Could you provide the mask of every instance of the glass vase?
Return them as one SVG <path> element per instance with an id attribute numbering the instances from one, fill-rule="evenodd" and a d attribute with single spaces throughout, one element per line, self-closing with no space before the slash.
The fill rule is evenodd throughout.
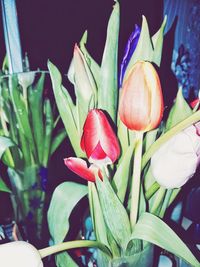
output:
<path id="1" fill-rule="evenodd" d="M 97 266 L 100 267 L 153 267 L 154 253 L 154 245 L 150 244 L 147 244 L 143 250 L 139 252 L 129 256 L 123 256 L 119 258 L 109 259 L 102 254 L 103 253 L 98 253 L 97 262 Z"/>
<path id="2" fill-rule="evenodd" d="M 20 172 L 10 168 L 8 168 L 8 174 L 10 181 L 12 189 L 12 195 L 11 199 L 13 206 L 15 218 L 17 222 L 21 227 L 22 235 L 25 240 L 27 240 L 33 244 L 38 245 L 42 239 L 42 230 L 44 209 L 45 197 L 45 185 L 47 178 L 47 170 L 43 168 L 36 166 L 32 166 Z"/>

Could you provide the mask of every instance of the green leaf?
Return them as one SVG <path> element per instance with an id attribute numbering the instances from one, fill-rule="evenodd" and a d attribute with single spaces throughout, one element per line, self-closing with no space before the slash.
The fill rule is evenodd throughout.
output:
<path id="1" fill-rule="evenodd" d="M 7 193 L 11 193 L 11 191 L 7 186 L 2 179 L 1 177 L 0 180 L 0 191 L 7 192 Z"/>
<path id="2" fill-rule="evenodd" d="M 0 136 L 0 157 L 1 159 L 4 153 L 9 147 L 16 146 L 10 138 L 2 136 Z"/>
<path id="3" fill-rule="evenodd" d="M 48 223 L 51 236 L 56 244 L 62 242 L 68 232 L 70 226 L 69 223 L 69 218 L 72 211 L 76 205 L 88 192 L 87 187 L 83 185 L 71 182 L 65 182 L 56 187 L 56 188 L 53 194 L 48 212 Z"/>
<path id="4" fill-rule="evenodd" d="M 52 155 L 57 149 L 61 144 L 67 136 L 66 130 L 65 129 L 61 129 L 53 139 L 52 141 L 50 155 Z"/>
<path id="5" fill-rule="evenodd" d="M 100 67 L 97 63 L 92 57 L 89 53 L 85 46 L 87 42 L 87 31 L 85 31 L 80 42 L 80 46 L 81 50 L 84 55 L 88 65 L 89 66 L 92 73 L 95 81 L 96 83 L 97 88 L 101 87 L 100 86 Z"/>
<path id="6" fill-rule="evenodd" d="M 86 113 L 87 113 L 91 104 L 90 105 L 91 100 L 93 103 L 92 108 L 94 108 L 97 100 L 97 91 L 96 84 L 94 80 L 93 76 L 84 56 L 80 49 L 76 45 L 73 60 L 74 68 L 73 66 L 74 71 L 74 75 L 75 89 L 76 97 L 78 98 L 79 102 L 86 111 Z"/>
<path id="7" fill-rule="evenodd" d="M 103 56 L 101 67 L 101 82 L 100 87 L 98 90 L 98 108 L 106 110 L 114 122 L 116 122 L 117 113 L 118 91 L 118 73 L 117 69 L 118 61 L 118 46 L 119 24 L 119 4 L 120 3 L 116 2 L 109 20 L 107 31 L 107 36 Z"/>
<path id="8" fill-rule="evenodd" d="M 171 110 L 167 120 L 166 126 L 166 130 L 168 130 L 172 128 L 174 126 L 188 117 L 193 114 L 192 110 L 188 104 L 187 103 L 182 94 L 182 90 L 183 89 L 179 88 L 175 102 Z"/>
<path id="9" fill-rule="evenodd" d="M 44 167 L 47 167 L 49 159 L 51 144 L 52 134 L 54 123 L 52 111 L 51 105 L 49 100 L 47 98 L 44 103 L 45 121 L 45 132 L 43 146 L 42 144 L 43 150 L 43 158 L 42 162 Z"/>
<path id="10" fill-rule="evenodd" d="M 113 188 L 115 188 L 117 195 L 123 204 L 125 197 L 127 189 L 128 181 L 130 176 L 130 172 L 132 168 L 132 159 L 134 147 L 132 144 L 127 150 L 126 153 L 118 166 L 112 182 L 113 184 Z"/>
<path id="11" fill-rule="evenodd" d="M 75 108 L 68 92 L 62 85 L 62 80 L 61 75 L 57 68 L 49 61 L 48 66 L 50 73 L 53 85 L 53 89 L 57 106 L 61 117 L 68 135 L 73 148 L 77 156 L 79 156 L 79 157 L 84 155 L 80 147 L 80 137 L 78 133 L 77 128 L 76 122 L 74 116 L 75 113 L 74 108 Z"/>
<path id="12" fill-rule="evenodd" d="M 149 31 L 148 25 L 145 16 L 142 16 L 142 26 L 140 36 L 135 50 L 130 60 L 125 73 L 124 80 L 126 79 L 129 72 L 134 64 L 139 60 L 141 60 L 152 61 L 153 49 L 153 48 Z"/>
<path id="13" fill-rule="evenodd" d="M 167 16 L 165 16 L 162 24 L 159 30 L 156 32 L 152 38 L 152 41 L 154 48 L 152 62 L 153 62 L 159 66 L 160 66 L 162 53 L 163 44 L 163 40 L 164 32 L 167 20 Z"/>
<path id="14" fill-rule="evenodd" d="M 149 213 L 143 213 L 139 219 L 137 224 L 136 224 L 132 234 L 131 239 L 141 239 L 147 241 L 156 245 L 174 254 L 183 259 L 190 264 L 195 267 L 200 266 L 200 263 L 195 257 L 190 250 L 185 244 L 171 228 L 159 218 Z"/>
<path id="15" fill-rule="evenodd" d="M 67 252 L 63 252 L 56 255 L 56 266 L 59 267 L 78 267 L 78 266 L 69 255 Z"/>
<path id="16" fill-rule="evenodd" d="M 96 180 L 97 187 L 102 210 L 104 217 L 106 223 L 112 235 L 115 239 L 119 246 L 124 250 L 127 244 L 127 241 L 130 237 L 131 233 L 130 224 L 127 212 L 119 199 L 115 193 L 110 183 L 105 175 L 104 174 L 103 181 L 101 181 L 98 177 Z"/>
<path id="17" fill-rule="evenodd" d="M 57 244 L 61 243 L 64 239 L 68 232 L 70 227 L 69 222 L 69 218 L 74 208 L 77 204 L 88 192 L 87 187 L 83 185 L 71 182 L 65 182 L 57 186 L 53 194 L 47 216 L 48 216 L 48 220 L 49 230 L 54 243 Z M 67 252 L 63 252 L 56 256 L 56 263 L 57 267 L 66 267 L 64 266 L 74 267 L 78 266 L 72 259 Z"/>
<path id="18" fill-rule="evenodd" d="M 90 211 L 91 209 L 92 213 L 93 224 L 97 240 L 102 243 L 106 245 L 109 249 L 110 248 L 107 238 L 107 231 L 105 223 L 103 216 L 102 210 L 100 204 L 98 195 L 95 184 L 90 182 L 89 182 L 88 186 L 90 194 L 90 201 L 92 201 L 92 205 Z"/>
<path id="19" fill-rule="evenodd" d="M 126 152 L 129 146 L 129 136 L 127 127 L 124 125 L 120 119 L 121 118 L 118 118 L 118 122 L 117 133 L 118 138 L 120 142 L 121 148 L 121 156 L 119 161 L 121 161 L 121 160 Z"/>
<path id="20" fill-rule="evenodd" d="M 45 77 L 44 73 L 42 73 L 37 83 L 34 87 L 35 88 L 30 87 L 29 90 L 29 103 L 32 122 L 32 129 L 37 149 L 38 157 L 40 163 L 42 162 L 43 150 L 43 146 L 40 144 L 43 144 L 44 134 L 43 115 L 43 101 L 42 96 L 43 98 L 44 83 Z"/>

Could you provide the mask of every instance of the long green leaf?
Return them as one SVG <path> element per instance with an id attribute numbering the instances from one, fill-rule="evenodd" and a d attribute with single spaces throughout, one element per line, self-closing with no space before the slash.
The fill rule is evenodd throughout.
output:
<path id="1" fill-rule="evenodd" d="M 87 31 L 85 31 L 81 39 L 80 44 L 81 51 L 82 51 L 88 64 L 93 75 L 94 79 L 96 83 L 97 88 L 101 87 L 100 86 L 100 67 L 97 63 L 92 57 L 89 53 L 85 46 L 87 42 Z"/>
<path id="2" fill-rule="evenodd" d="M 44 103 L 45 117 L 45 133 L 43 145 L 43 158 L 42 162 L 44 167 L 47 167 L 49 159 L 51 144 L 52 134 L 54 121 L 53 118 L 52 110 L 50 102 L 47 98 Z"/>
<path id="3" fill-rule="evenodd" d="M 132 164 L 131 166 L 132 160 L 131 161 L 133 154 L 134 146 L 131 145 L 127 150 L 122 160 L 118 166 L 117 170 L 113 178 L 113 180 L 112 182 L 118 196 L 122 203 L 124 202 L 125 197 L 127 189 L 128 182 L 130 175 L 130 171 L 132 168 Z"/>
<path id="4" fill-rule="evenodd" d="M 52 155 L 57 149 L 61 144 L 67 136 L 66 130 L 65 129 L 61 129 L 53 139 L 52 142 L 51 146 L 50 155 Z"/>
<path id="5" fill-rule="evenodd" d="M 29 90 L 29 104 L 32 122 L 32 128 L 37 150 L 39 160 L 40 164 L 42 162 L 43 152 L 43 146 L 40 144 L 43 144 L 44 134 L 43 115 L 43 101 L 42 97 L 43 97 L 44 84 L 45 76 L 43 72 L 34 88 L 30 87 Z"/>
<path id="6" fill-rule="evenodd" d="M 162 53 L 163 43 L 164 30 L 166 25 L 167 20 L 167 16 L 165 16 L 162 24 L 160 28 L 154 35 L 152 38 L 152 41 L 154 48 L 152 62 L 153 62 L 159 66 L 160 66 Z"/>
<path id="7" fill-rule="evenodd" d="M 97 240 L 102 243 L 106 245 L 109 249 L 110 248 L 107 238 L 107 231 L 100 204 L 100 202 L 95 184 L 93 183 L 91 183 L 87 186 L 89 187 L 92 204 L 93 220 L 94 227 Z"/>
<path id="8" fill-rule="evenodd" d="M 106 41 L 101 67 L 101 83 L 100 87 L 98 91 L 98 107 L 104 110 L 106 110 L 115 123 L 116 121 L 117 112 L 118 92 L 118 78 L 117 73 L 118 57 L 118 46 L 119 24 L 119 4 L 117 1 L 114 6 L 113 11 L 109 20 L 107 31 L 107 36 Z"/>
<path id="9" fill-rule="evenodd" d="M 137 224 L 136 224 L 131 237 L 131 240 L 136 239 L 141 239 L 147 241 L 156 245 L 174 254 L 183 259 L 187 262 L 192 266 L 196 267 L 200 266 L 200 263 L 195 257 L 190 250 L 185 244 L 171 228 L 159 218 L 149 213 L 143 213 L 139 219 Z"/>
<path id="10" fill-rule="evenodd" d="M 0 180 L 0 191 L 7 192 L 7 193 L 11 193 L 11 191 L 7 186 L 2 179 L 1 177 Z"/>
<path id="11" fill-rule="evenodd" d="M 62 79 L 60 73 L 56 67 L 49 61 L 48 66 L 50 73 L 53 85 L 53 89 L 57 106 L 61 117 L 68 135 L 71 142 L 73 148 L 77 156 L 83 156 L 83 152 L 81 151 L 80 144 L 80 137 L 78 133 L 76 123 L 74 117 L 74 111 L 72 110 L 73 106 L 72 105 L 72 101 L 69 95 L 69 94 L 62 85 Z"/>
<path id="12" fill-rule="evenodd" d="M 119 246 L 123 249 L 125 249 L 126 245 L 131 233 L 130 224 L 127 212 L 119 199 L 115 193 L 110 183 L 105 175 L 104 174 L 103 181 L 97 178 L 96 181 L 101 206 L 105 221 L 112 235 L 115 239 Z"/>

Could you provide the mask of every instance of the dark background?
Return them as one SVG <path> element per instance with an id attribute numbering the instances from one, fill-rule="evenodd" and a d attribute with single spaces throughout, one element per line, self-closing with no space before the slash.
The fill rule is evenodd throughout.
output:
<path id="1" fill-rule="evenodd" d="M 88 49 L 95 59 L 100 63 L 106 35 L 107 22 L 111 13 L 114 1 L 110 0 L 48 0 L 16 0 L 18 13 L 19 27 L 23 52 L 28 52 L 28 54 L 32 70 L 39 68 L 46 69 L 47 59 L 49 59 L 57 65 L 62 72 L 66 73 L 72 56 L 74 43 L 79 42 L 82 35 L 87 28 L 88 32 Z M 121 60 L 125 44 L 128 37 L 134 28 L 135 23 L 141 26 L 141 15 L 144 14 L 148 20 L 151 33 L 154 33 L 158 28 L 162 20 L 163 4 L 161 0 L 149 0 L 151 1 L 141 0 L 137 1 L 131 0 L 120 0 L 121 12 L 121 16 L 119 50 L 119 60 Z M 0 40 L 1 60 L 5 52 L 4 39 L 3 35 L 2 20 L 0 17 Z"/>

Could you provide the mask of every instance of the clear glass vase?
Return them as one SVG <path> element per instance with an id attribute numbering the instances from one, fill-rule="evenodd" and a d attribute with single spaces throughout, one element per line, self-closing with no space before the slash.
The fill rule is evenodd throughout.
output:
<path id="1" fill-rule="evenodd" d="M 97 264 L 98 267 L 153 267 L 154 253 L 154 245 L 148 243 L 142 251 L 129 256 L 125 256 L 118 258 L 116 258 L 111 260 L 106 257 L 101 253 L 98 253 Z"/>
<path id="2" fill-rule="evenodd" d="M 44 209 L 45 197 L 45 187 L 44 180 L 46 181 L 48 177 L 43 177 L 48 174 L 43 169 L 36 166 L 32 166 L 22 172 L 18 172 L 14 169 L 8 168 L 8 174 L 10 181 L 12 189 L 12 197 L 11 199 L 13 204 L 15 219 L 21 227 L 23 237 L 32 243 L 36 244 L 39 243 L 42 238 L 42 229 Z"/>

